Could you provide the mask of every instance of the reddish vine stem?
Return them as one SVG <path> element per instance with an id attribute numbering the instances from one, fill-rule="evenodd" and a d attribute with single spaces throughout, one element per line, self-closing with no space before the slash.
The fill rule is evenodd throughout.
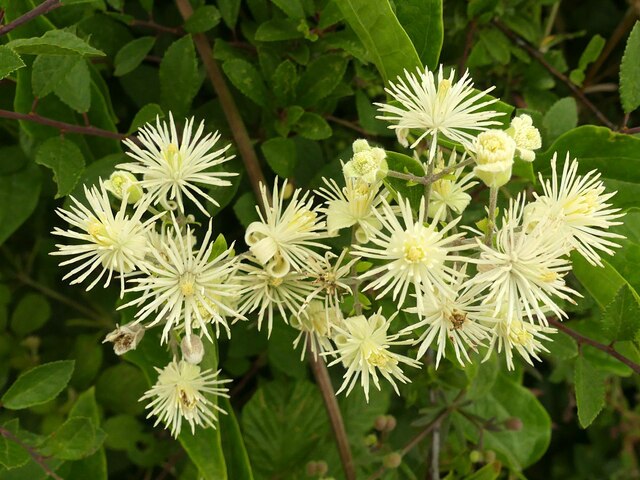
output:
<path id="1" fill-rule="evenodd" d="M 85 126 L 63 122 L 40 116 L 40 115 L 33 112 L 26 114 L 0 109 L 0 118 L 5 118 L 15 120 L 29 121 L 35 123 L 56 128 L 62 133 L 73 133 L 96 136 L 106 138 L 122 140 L 128 137 L 126 135 L 92 126 Z"/>
<path id="2" fill-rule="evenodd" d="M 54 472 L 49 466 L 46 462 L 46 457 L 40 454 L 32 447 L 28 445 L 23 442 L 9 430 L 1 426 L 0 427 L 0 435 L 6 439 L 15 443 L 27 451 L 27 452 L 31 457 L 46 473 L 49 476 L 56 480 L 64 480 Z"/>
<path id="3" fill-rule="evenodd" d="M 7 24 L 0 27 L 0 36 L 1 36 L 28 22 L 37 16 L 42 15 L 62 6 L 61 0 L 45 0 L 43 3 Z"/>
<path id="4" fill-rule="evenodd" d="M 585 336 L 570 328 L 555 318 L 548 318 L 549 324 L 576 340 L 581 345 L 588 345 L 602 351 L 615 358 L 626 365 L 634 371 L 635 373 L 640 374 L 640 366 L 627 357 L 615 350 L 612 345 L 606 345 Z"/>
<path id="5" fill-rule="evenodd" d="M 492 22 L 495 26 L 518 46 L 527 52 L 533 58 L 537 61 L 550 73 L 564 83 L 576 98 L 591 111 L 600 121 L 603 124 L 612 130 L 616 130 L 616 125 L 607 118 L 585 95 L 569 78 L 550 64 L 539 50 L 533 46 L 525 39 L 495 18 Z"/>
<path id="6" fill-rule="evenodd" d="M 347 480 L 356 480 L 356 473 L 352 455 L 344 423 L 324 359 L 314 357 L 309 344 L 308 347 L 308 356 L 310 365 L 317 383 L 320 389 L 335 437 L 345 476 Z"/>
<path id="7" fill-rule="evenodd" d="M 174 35 L 183 35 L 184 33 L 183 29 L 179 27 L 170 27 L 163 25 L 159 24 L 152 20 L 144 20 L 134 19 L 129 22 L 130 26 L 134 27 L 138 27 L 151 29 L 159 32 L 166 33 Z"/>
<path id="8" fill-rule="evenodd" d="M 213 56 L 213 51 L 205 34 L 194 34 L 193 39 L 203 63 L 208 76 L 219 99 L 244 165 L 258 203 L 264 212 L 265 207 L 262 197 L 260 185 L 261 183 L 265 186 L 267 194 L 267 203 L 271 202 L 269 190 L 250 137 L 232 96 L 227 86 L 221 71 Z M 188 0 L 175 0 L 179 11 L 185 21 L 193 15 L 193 8 Z"/>

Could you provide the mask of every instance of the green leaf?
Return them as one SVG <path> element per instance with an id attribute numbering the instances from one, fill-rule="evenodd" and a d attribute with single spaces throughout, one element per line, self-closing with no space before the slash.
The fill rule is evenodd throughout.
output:
<path id="1" fill-rule="evenodd" d="M 571 81 L 581 86 L 585 77 L 585 69 L 598 58 L 606 42 L 604 38 L 597 34 L 592 37 L 580 58 L 578 67 L 571 72 L 569 76 Z"/>
<path id="2" fill-rule="evenodd" d="M 85 113 L 89 111 L 91 104 L 92 97 L 91 88 L 91 78 L 88 66 L 85 59 L 80 58 L 54 89 L 55 95 L 71 108 L 80 113 Z"/>
<path id="3" fill-rule="evenodd" d="M 510 378 L 508 374 L 500 373 L 493 387 L 490 392 L 474 401 L 468 408 L 470 412 L 484 419 L 493 419 L 498 422 L 502 422 L 511 418 L 518 418 L 522 423 L 522 429 L 516 430 L 501 429 L 497 431 L 485 430 L 483 436 L 484 448 L 496 451 L 498 458 L 507 463 L 512 469 L 521 470 L 534 463 L 542 456 L 547 449 L 551 438 L 551 422 L 548 414 L 544 408 L 529 390 Z M 476 426 L 465 421 L 465 432 L 468 437 L 477 441 L 478 433 Z"/>
<path id="4" fill-rule="evenodd" d="M 567 97 L 556 101 L 545 115 L 543 121 L 543 125 L 547 132 L 547 137 L 549 141 L 553 141 L 561 135 L 566 132 L 573 129 L 577 126 L 578 118 L 576 101 L 571 97 Z"/>
<path id="5" fill-rule="evenodd" d="M 41 184 L 41 178 L 39 169 L 33 164 L 29 164 L 28 167 L 9 175 L 0 176 L 0 245 L 30 216 L 36 207 L 39 196 Z"/>
<path id="6" fill-rule="evenodd" d="M 614 301 L 618 293 L 623 286 L 627 285 L 626 281 L 615 268 L 612 267 L 606 260 L 602 259 L 603 267 L 594 266 L 590 264 L 576 251 L 571 254 L 572 269 L 573 273 L 580 282 L 596 301 L 603 310 Z"/>
<path id="7" fill-rule="evenodd" d="M 307 375 L 307 364 L 301 357 L 301 346 L 297 349 L 293 349 L 293 343 L 298 336 L 299 332 L 289 325 L 283 322 L 275 322 L 269 338 L 269 348 L 267 352 L 270 366 L 291 377 L 298 379 L 304 379 Z"/>
<path id="8" fill-rule="evenodd" d="M 598 170 L 601 174 L 608 191 L 617 191 L 611 202 L 618 207 L 627 208 L 640 205 L 640 139 L 630 135 L 615 133 L 604 127 L 598 127 L 589 125 L 576 128 L 560 136 L 545 152 L 538 154 L 536 160 L 533 164 L 534 168 L 546 175 L 550 174 L 550 159 L 557 151 L 558 161 L 558 171 L 561 173 L 566 154 L 570 151 L 570 156 L 579 160 L 579 173 L 584 174 L 594 169 Z"/>
<path id="9" fill-rule="evenodd" d="M 257 104 L 261 106 L 266 106 L 268 102 L 267 97 L 267 90 L 262 76 L 253 64 L 241 59 L 232 59 L 223 63 L 223 70 L 234 86 L 241 92 Z"/>
<path id="10" fill-rule="evenodd" d="M 347 61 L 343 56 L 336 54 L 328 54 L 316 58 L 310 63 L 298 82 L 297 89 L 297 98 L 300 105 L 304 107 L 309 107 L 314 105 L 320 100 L 331 94 L 342 79 L 346 70 L 347 65 Z"/>
<path id="11" fill-rule="evenodd" d="M 161 119 L 165 117 L 164 113 L 160 105 L 154 103 L 150 103 L 141 108 L 135 116 L 127 133 L 131 134 L 137 131 L 141 127 L 149 123 L 155 123 L 156 119 L 159 118 Z"/>
<path id="12" fill-rule="evenodd" d="M 144 412 L 144 406 L 139 400 L 146 390 L 147 384 L 144 377 L 138 369 L 130 365 L 124 363 L 120 363 L 103 371 L 96 384 L 96 394 L 100 403 L 111 410 L 119 413 L 138 414 Z"/>
<path id="13" fill-rule="evenodd" d="M 116 76 L 122 76 L 136 69 L 152 49 L 155 43 L 155 37 L 141 37 L 130 42 L 123 46 L 118 52 L 114 60 L 115 69 L 114 74 Z"/>
<path id="14" fill-rule="evenodd" d="M 297 73 L 294 63 L 287 59 L 278 65 L 271 79 L 273 86 L 272 91 L 273 93 L 279 101 L 281 105 L 289 105 L 293 100 L 297 84 L 299 79 Z"/>
<path id="15" fill-rule="evenodd" d="M 199 89 L 201 80 L 198 71 L 198 64 L 193 42 L 189 34 L 176 41 L 168 48 L 161 62 L 159 74 L 164 111 L 171 111 L 175 118 L 181 119 L 187 112 L 193 100 Z"/>
<path id="16" fill-rule="evenodd" d="M 142 437 L 143 426 L 134 416 L 130 415 L 122 414 L 107 419 L 104 423 L 103 427 L 107 435 L 105 442 L 106 447 L 113 450 L 121 450 L 126 451 L 135 448 L 137 441 Z"/>
<path id="17" fill-rule="evenodd" d="M 69 55 L 92 56 L 104 56 L 105 54 L 101 51 L 92 47 L 86 42 L 74 34 L 63 30 L 50 30 L 40 37 L 32 38 L 16 39 L 5 45 L 20 54 L 42 55 L 40 54 L 53 55 Z"/>
<path id="18" fill-rule="evenodd" d="M 100 415 L 99 408 L 96 401 L 95 394 L 95 388 L 91 387 L 79 395 L 70 412 L 69 413 L 69 418 L 82 417 L 91 420 L 95 425 L 99 425 L 100 421 Z"/>
<path id="19" fill-rule="evenodd" d="M 443 41 L 444 32 L 443 21 L 443 0 L 403 0 L 396 3 L 396 12 L 397 18 L 411 40 L 416 51 L 423 64 L 432 70 L 437 68 Z"/>
<path id="20" fill-rule="evenodd" d="M 306 112 L 299 119 L 294 128 L 300 135 L 311 140 L 322 140 L 331 137 L 332 133 L 332 130 L 326 120 L 316 113 Z"/>
<path id="21" fill-rule="evenodd" d="M 221 17 L 220 11 L 215 7 L 211 5 L 203 5 L 195 10 L 193 14 L 187 20 L 184 25 L 185 30 L 190 33 L 202 33 L 211 30 L 220 23 Z"/>
<path id="22" fill-rule="evenodd" d="M 394 136 L 393 131 L 388 128 L 389 124 L 382 120 L 375 118 L 378 113 L 371 101 L 363 91 L 359 90 L 355 92 L 356 102 L 356 106 L 358 114 L 358 119 L 362 128 L 366 131 L 373 134 L 383 136 Z"/>
<path id="23" fill-rule="evenodd" d="M 256 199 L 252 191 L 248 191 L 241 195 L 236 201 L 233 207 L 234 213 L 242 225 L 245 228 L 254 221 L 258 221 L 259 217 L 256 208 Z"/>
<path id="24" fill-rule="evenodd" d="M 32 89 L 34 96 L 42 98 L 53 92 L 56 88 L 71 71 L 77 63 L 82 62 L 82 57 L 73 56 L 45 55 L 38 55 L 32 65 Z"/>
<path id="25" fill-rule="evenodd" d="M 17 468 L 29 462 L 30 456 L 26 449 L 14 441 L 9 439 L 2 435 L 0 435 L 0 464 L 9 469 Z M 9 421 L 3 424 L 3 428 L 9 431 L 15 436 L 17 436 L 19 428 L 18 423 L 18 418 Z"/>
<path id="26" fill-rule="evenodd" d="M 220 424 L 219 427 L 228 474 L 228 478 L 233 479 L 253 480 L 253 474 L 248 455 L 235 413 L 229 399 L 220 396 L 220 406 L 228 413 L 219 417 Z"/>
<path id="27" fill-rule="evenodd" d="M 638 294 L 628 285 L 624 285 L 618 292 L 614 300 L 604 309 L 602 317 L 602 324 L 604 332 L 611 341 L 635 340 L 640 330 L 640 308 Z"/>
<path id="28" fill-rule="evenodd" d="M 387 0 L 379 0 L 373 9 L 369 0 L 344 0 L 337 3 L 344 16 L 346 21 L 356 33 L 366 49 L 369 55 L 381 74 L 385 82 L 393 81 L 406 70 L 411 71 L 423 67 L 418 54 L 409 37 L 400 24 Z"/>
<path id="29" fill-rule="evenodd" d="M 485 465 L 481 468 L 472 474 L 468 476 L 464 477 L 464 480 L 494 480 L 498 478 L 502 470 L 502 466 L 500 462 L 493 462 Z"/>
<path id="30" fill-rule="evenodd" d="M 257 29 L 255 35 L 255 40 L 264 42 L 268 42 L 290 40 L 304 37 L 303 33 L 298 28 L 298 23 L 289 19 L 278 19 L 276 18 L 262 23 Z"/>
<path id="31" fill-rule="evenodd" d="M 575 363 L 574 379 L 575 383 L 575 390 L 579 422 L 583 428 L 587 428 L 597 416 L 604 406 L 605 400 L 605 384 L 606 374 L 599 369 L 597 364 L 592 363 L 583 355 L 579 355 Z M 584 346 L 586 350 L 592 347 Z"/>
<path id="32" fill-rule="evenodd" d="M 36 163 L 43 165 L 49 168 L 53 171 L 54 179 L 58 186 L 57 198 L 68 195 L 74 188 L 83 173 L 85 162 L 81 151 L 75 143 L 63 137 L 53 137 L 41 144 L 36 154 Z"/>
<path id="33" fill-rule="evenodd" d="M 307 381 L 299 381 L 295 383 L 287 383 L 282 380 L 263 384 L 256 392 L 243 410 L 241 419 L 247 447 L 254 471 L 268 478 L 298 478 L 295 473 L 306 461 L 311 460 L 318 443 L 328 433 L 328 421 L 319 391 L 316 386 Z"/>
<path id="34" fill-rule="evenodd" d="M 620 67 L 620 97 L 623 109 L 625 113 L 629 113 L 637 109 L 640 105 L 640 22 L 637 20 L 627 42 Z"/>
<path id="35" fill-rule="evenodd" d="M 25 66 L 25 65 L 20 56 L 10 48 L 4 45 L 0 45 L 0 80 L 6 77 L 13 72 Z"/>
<path id="36" fill-rule="evenodd" d="M 288 178 L 292 176 L 297 165 L 297 155 L 295 142 L 291 139 L 278 137 L 275 137 L 268 140 L 261 145 L 261 150 L 272 170 L 279 176 L 283 178 Z"/>
<path id="37" fill-rule="evenodd" d="M 50 317 L 51 313 L 51 308 L 49 303 L 43 295 L 34 293 L 28 293 L 22 297 L 13 312 L 11 319 L 11 328 L 19 337 L 23 337 L 32 332 L 36 331 L 45 324 Z"/>
<path id="38" fill-rule="evenodd" d="M 273 3 L 289 17 L 296 19 L 302 19 L 306 16 L 302 5 L 300 0 L 272 0 Z"/>
<path id="39" fill-rule="evenodd" d="M 11 386 L 5 393 L 0 400 L 3 406 L 8 409 L 15 410 L 23 409 L 42 404 L 54 399 L 67 385 L 71 377 L 74 367 L 74 361 L 64 360 L 66 361 L 57 361 L 38 366 L 22 374 Z"/>
<path id="40" fill-rule="evenodd" d="M 229 28 L 233 30 L 237 21 L 238 16 L 240 8 L 241 0 L 218 0 L 217 4 L 223 19 L 225 23 Z"/>
<path id="41" fill-rule="evenodd" d="M 49 436 L 42 447 L 42 451 L 46 454 L 64 460 L 78 460 L 93 454 L 100 446 L 103 442 L 106 434 L 101 429 L 96 427 L 94 423 L 91 419 L 84 417 L 71 417 Z"/>

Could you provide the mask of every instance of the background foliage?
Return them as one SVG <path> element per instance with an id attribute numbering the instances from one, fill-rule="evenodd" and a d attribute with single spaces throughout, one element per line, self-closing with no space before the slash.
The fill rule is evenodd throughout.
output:
<path id="1" fill-rule="evenodd" d="M 640 101 L 640 32 L 637 2 L 549 0 L 198 0 L 173 2 L 168 0 L 0 0 L 5 26 L 38 6 L 42 13 L 8 32 L 0 26 L 0 426 L 0 477 L 6 479 L 45 478 L 48 472 L 68 480 L 116 478 L 296 479 L 324 476 L 316 461 L 328 464 L 327 477 L 344 478 L 321 394 L 308 367 L 290 347 L 297 332 L 278 322 L 269 341 L 251 325 L 236 324 L 230 341 L 221 340 L 218 352 L 208 351 L 205 365 L 218 366 L 234 381 L 228 411 L 217 430 L 183 432 L 177 442 L 145 419 L 139 398 L 155 375 L 151 366 L 165 364 L 169 356 L 148 333 L 140 348 L 121 359 L 100 343 L 107 332 L 129 319 L 114 310 L 118 295 L 108 290 L 85 292 L 65 285 L 51 253 L 55 244 L 49 233 L 59 222 L 52 211 L 125 158 L 120 140 L 144 123 L 172 111 L 177 120 L 193 114 L 236 146 L 234 187 L 215 190 L 214 227 L 242 246 L 243 228 L 255 219 L 255 186 L 260 178 L 286 177 L 302 188 L 318 186 L 322 175 L 337 177 L 354 138 L 363 137 L 397 151 L 395 136 L 376 116 L 372 102 L 384 100 L 383 83 L 416 66 L 470 68 L 478 89 L 494 85 L 503 110 L 528 112 L 543 135 L 543 150 L 531 169 L 520 165 L 514 191 L 535 181 L 534 172 L 548 173 L 552 153 L 577 155 L 584 171 L 598 167 L 609 189 L 617 190 L 615 205 L 629 210 L 619 232 L 627 236 L 621 251 L 600 270 L 574 257 L 575 274 L 569 281 L 585 295 L 576 307 L 569 305 L 568 333 L 558 333 L 543 362 L 534 369 L 522 364 L 509 374 L 497 358 L 462 369 L 449 362 L 417 372 L 398 398 L 386 390 L 374 393 L 368 406 L 359 390 L 339 401 L 360 478 L 426 478 L 436 440 L 442 476 L 480 480 L 500 478 L 548 479 L 639 478 L 637 444 L 640 434 L 640 413 L 637 408 L 640 316 L 640 140 L 636 136 Z M 487 192 L 478 186 L 471 206 L 480 220 Z M 408 448 L 399 468 L 391 468 L 388 454 Z M 398 425 L 387 429 L 381 415 L 392 415 Z M 422 431 L 430 434 L 415 447 L 410 440 Z M 228 84 L 231 96 L 220 95 L 221 80 Z"/>

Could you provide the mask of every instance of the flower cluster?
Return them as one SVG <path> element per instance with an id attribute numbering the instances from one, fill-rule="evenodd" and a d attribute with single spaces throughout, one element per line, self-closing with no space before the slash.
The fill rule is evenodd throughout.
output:
<path id="1" fill-rule="evenodd" d="M 571 269 L 570 252 L 575 251 L 594 265 L 601 265 L 600 254 L 613 254 L 619 235 L 609 231 L 623 214 L 609 203 L 613 193 L 607 193 L 596 171 L 580 175 L 577 159 L 552 157 L 548 176 L 540 175 L 541 193 L 513 195 L 499 216 L 497 206 L 500 188 L 509 183 L 515 161 L 533 162 L 541 143 L 540 135 L 527 114 L 502 122 L 502 114 L 490 109 L 497 100 L 475 90 L 467 72 L 457 82 L 453 71 L 446 78 L 441 67 L 438 73 L 407 73 L 387 90 L 394 104 L 378 104 L 382 118 L 391 122 L 401 144 L 413 148 L 413 163 L 424 170 L 424 176 L 408 175 L 385 150 L 358 139 L 353 145 L 353 157 L 344 163 L 342 179 L 324 178 L 325 186 L 311 193 L 276 178 L 272 190 L 262 184 L 258 220 L 248 225 L 238 255 L 222 236 L 214 237 L 206 202 L 216 203 L 206 188 L 227 185 L 229 173 L 220 172 L 228 147 L 215 149 L 220 135 L 203 135 L 203 125 L 194 131 L 194 120 L 187 120 L 180 139 L 173 119 L 143 127 L 137 140 L 126 140 L 132 162 L 120 165 L 110 178 L 85 189 L 86 204 L 74 198 L 69 209 L 58 209 L 59 216 L 71 225 L 70 230 L 55 229 L 53 233 L 71 241 L 53 253 L 70 257 L 60 265 L 72 265 L 71 283 L 88 282 L 88 289 L 118 277 L 123 301 L 119 308 L 133 311 L 133 321 L 108 335 L 119 355 L 137 346 L 147 328 L 162 328 L 161 341 L 173 351 L 173 360 L 159 372 L 158 382 L 143 397 L 152 413 L 177 436 L 185 419 L 191 426 L 213 426 L 218 412 L 215 395 L 226 395 L 225 380 L 219 380 L 217 372 L 199 367 L 214 336 L 230 336 L 234 321 L 251 321 L 270 335 L 275 322 L 283 322 L 299 332 L 292 347 L 345 369 L 342 391 L 350 392 L 359 382 L 368 400 L 371 383 L 379 389 L 381 376 L 398 391 L 397 383 L 410 382 L 410 368 L 419 368 L 428 350 L 433 350 L 436 368 L 451 351 L 462 366 L 474 359 L 473 352 L 502 353 L 512 369 L 516 353 L 527 362 L 537 359 L 556 330 L 549 327 L 548 317 L 567 318 L 562 307 L 580 295 L 565 282 Z M 488 189 L 490 199 L 482 232 L 465 225 L 464 215 L 473 197 Z M 191 205 L 206 222 L 206 229 L 187 210 Z M 386 298 L 398 307 L 391 313 L 381 308 Z M 447 150 L 439 143 L 444 139 L 456 148 Z"/>

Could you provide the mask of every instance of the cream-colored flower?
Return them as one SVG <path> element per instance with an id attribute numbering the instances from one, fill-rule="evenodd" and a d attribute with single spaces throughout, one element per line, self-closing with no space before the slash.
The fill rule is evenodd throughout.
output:
<path id="1" fill-rule="evenodd" d="M 566 285 L 564 277 L 571 269 L 571 264 L 566 255 L 567 251 L 565 240 L 557 235 L 554 225 L 548 222 L 538 224 L 534 229 L 529 231 L 522 224 L 524 196 L 510 202 L 510 207 L 503 218 L 502 225 L 495 238 L 495 246 L 488 246 L 476 239 L 481 251 L 479 259 L 473 261 L 478 264 L 478 273 L 470 282 L 485 288 L 489 291 L 482 303 L 491 304 L 504 310 L 504 315 L 508 321 L 521 320 L 523 312 L 532 324 L 535 319 L 542 324 L 547 325 L 546 310 L 559 317 L 567 316 L 557 303 L 557 298 L 575 303 L 572 297 L 580 294 Z"/>
<path id="2" fill-rule="evenodd" d="M 392 82 L 386 92 L 395 100 L 394 104 L 375 103 L 384 115 L 376 117 L 393 123 L 389 128 L 404 132 L 411 129 L 421 130 L 422 132 L 409 148 L 414 148 L 421 140 L 430 135 L 432 147 L 430 157 L 434 159 L 437 136 L 441 134 L 450 140 L 469 147 L 476 133 L 498 124 L 494 119 L 504 114 L 484 108 L 498 101 L 495 99 L 483 100 L 486 94 L 492 91 L 495 87 L 479 92 L 473 90 L 473 83 L 467 71 L 458 81 L 454 81 L 455 71 L 451 70 L 449 77 L 445 79 L 442 64 L 436 77 L 432 72 L 418 70 L 415 74 L 405 71 L 405 78 L 399 77 L 396 83 Z"/>
<path id="3" fill-rule="evenodd" d="M 516 146 L 515 142 L 505 131 L 499 130 L 489 130 L 479 134 L 475 140 L 473 146 L 473 150 L 477 166 L 474 169 L 474 174 L 484 182 L 489 188 L 499 188 L 508 182 L 511 177 Z"/>
<path id="4" fill-rule="evenodd" d="M 376 147 L 371 147 L 366 140 L 361 139 L 355 141 L 353 145 L 353 150 L 354 154 L 351 160 L 346 163 L 343 167 L 343 172 L 346 179 L 352 178 L 372 184 L 380 181 L 386 177 L 388 171 L 388 167 L 386 159 L 386 153 L 384 149 Z"/>
<path id="5" fill-rule="evenodd" d="M 265 208 L 265 215 L 258 209 L 260 220 L 252 223 L 247 227 L 245 234 L 245 240 L 251 252 L 259 262 L 274 276 L 284 276 L 292 269 L 297 272 L 301 271 L 311 258 L 323 259 L 313 248 L 323 249 L 328 247 L 317 241 L 322 238 L 325 225 L 321 220 L 309 192 L 303 194 L 299 188 L 294 191 L 286 208 L 284 206 L 284 193 L 286 189 L 287 181 L 285 180 L 281 189 L 276 179 L 274 186 L 272 203 L 269 203 L 265 185 L 261 185 L 261 191 Z"/>
<path id="6" fill-rule="evenodd" d="M 127 201 L 132 204 L 137 203 L 143 196 L 144 192 L 138 181 L 134 175 L 126 171 L 116 170 L 110 176 L 109 180 L 104 182 L 105 188 L 119 199 L 122 199 L 125 194 L 127 195 Z"/>
<path id="7" fill-rule="evenodd" d="M 474 173 L 469 173 L 463 176 L 464 167 L 455 170 L 448 175 L 441 178 L 433 183 L 431 187 L 431 195 L 428 207 L 428 217 L 432 218 L 436 217 L 442 208 L 445 212 L 449 210 L 457 215 L 461 215 L 471 201 L 471 196 L 466 192 L 478 183 L 473 181 Z M 457 163 L 457 154 L 453 150 L 446 166 L 447 168 L 451 167 Z M 441 156 L 434 169 L 434 175 L 445 169 L 445 165 Z M 459 162 L 465 161 L 465 153 Z M 445 217 L 444 212 L 440 217 Z"/>
<path id="8" fill-rule="evenodd" d="M 420 308 L 413 306 L 405 311 L 419 315 L 420 320 L 403 329 L 400 333 L 404 333 L 427 327 L 415 343 L 421 343 L 416 358 L 420 359 L 435 341 L 437 345 L 436 362 L 436 369 L 442 358 L 446 357 L 446 346 L 450 342 L 454 348 L 457 359 L 463 366 L 465 362 L 471 362 L 467 349 L 478 351 L 478 346 L 483 344 L 489 337 L 488 333 L 489 329 L 481 321 L 491 321 L 493 316 L 491 307 L 484 305 L 479 305 L 479 288 L 469 288 L 463 286 L 466 267 L 463 270 L 448 293 L 436 291 L 435 295 L 431 295 L 424 299 Z"/>
<path id="9" fill-rule="evenodd" d="M 363 315 L 347 318 L 341 326 L 334 326 L 335 333 L 333 339 L 336 347 L 334 351 L 327 352 L 323 355 L 337 355 L 337 359 L 331 362 L 329 366 L 342 363 L 347 370 L 343 376 L 344 380 L 337 394 L 345 390 L 349 394 L 359 379 L 368 403 L 371 379 L 377 389 L 380 391 L 379 374 L 389 381 L 398 394 L 396 380 L 406 384 L 409 380 L 400 368 L 402 364 L 418 368 L 419 362 L 403 355 L 389 351 L 391 346 L 410 344 L 412 339 L 399 340 L 400 334 L 389 335 L 388 331 L 391 319 L 387 320 L 379 311 L 368 318 Z"/>
<path id="10" fill-rule="evenodd" d="M 352 293 L 351 287 L 348 283 L 348 277 L 357 259 L 352 259 L 345 263 L 345 259 L 348 252 L 347 248 L 343 250 L 339 257 L 331 252 L 326 252 L 322 261 L 311 259 L 304 272 L 314 289 L 307 297 L 307 303 L 314 299 L 322 300 L 328 312 L 335 308 L 339 308 L 342 299 L 345 294 Z"/>
<path id="11" fill-rule="evenodd" d="M 376 298 L 380 299 L 392 291 L 392 298 L 398 302 L 398 308 L 403 305 L 410 287 L 412 286 L 419 305 L 423 302 L 423 291 L 427 295 L 434 295 L 436 290 L 449 291 L 454 279 L 460 273 L 449 264 L 456 262 L 466 262 L 467 258 L 455 254 L 460 251 L 470 247 L 466 245 L 453 245 L 464 234 L 454 234 L 449 231 L 457 224 L 460 217 L 439 229 L 439 217 L 427 225 L 425 202 L 423 197 L 415 219 L 409 201 L 400 197 L 398 201 L 402 224 L 396 215 L 395 210 L 383 199 L 380 210 L 376 214 L 383 227 L 370 239 L 373 246 L 354 246 L 353 254 L 367 260 L 382 260 L 382 265 L 375 266 L 359 276 L 363 280 L 371 279 L 364 290 L 374 290 L 378 293 Z"/>
<path id="12" fill-rule="evenodd" d="M 231 258 L 233 245 L 214 259 L 210 258 L 214 243 L 211 240 L 212 231 L 211 222 L 200 247 L 196 251 L 191 227 L 186 225 L 186 235 L 173 231 L 166 236 L 167 243 L 163 252 L 152 250 L 153 262 L 148 263 L 149 275 L 131 280 L 135 285 L 125 291 L 142 295 L 118 308 L 125 308 L 131 306 L 141 307 L 135 314 L 135 322 L 142 322 L 151 317 L 151 322 L 147 324 L 147 328 L 164 322 L 162 338 L 163 343 L 167 341 L 172 330 L 184 328 L 187 336 L 195 329 L 199 329 L 208 337 L 207 324 L 214 322 L 216 327 L 216 335 L 219 336 L 221 326 L 231 335 L 225 316 L 242 317 L 238 311 L 229 307 L 227 302 L 221 301 L 221 297 L 234 297 L 237 293 L 235 285 L 224 282 L 237 267 L 237 258 Z"/>
<path id="13" fill-rule="evenodd" d="M 338 306 L 328 306 L 323 302 L 319 300 L 313 300 L 304 304 L 303 310 L 297 314 L 290 317 L 289 324 L 300 332 L 293 344 L 293 349 L 298 348 L 299 342 L 303 343 L 301 355 L 303 361 L 307 348 L 308 343 L 315 358 L 319 353 L 323 353 L 332 350 L 332 345 L 330 340 L 334 327 L 342 325 L 344 321 L 343 315 Z"/>
<path id="14" fill-rule="evenodd" d="M 55 212 L 77 230 L 63 230 L 57 227 L 51 232 L 55 235 L 82 242 L 69 245 L 56 244 L 57 250 L 50 255 L 62 255 L 72 257 L 60 263 L 61 266 L 79 263 L 75 268 L 65 275 L 63 279 L 74 277 L 70 284 L 81 283 L 94 272 L 100 272 L 86 289 L 91 290 L 106 274 L 105 287 L 109 284 L 114 273 L 120 273 L 121 289 L 123 291 L 125 275 L 138 271 L 147 271 L 145 258 L 149 250 L 147 233 L 158 216 L 143 221 L 142 216 L 146 213 L 149 203 L 145 201 L 138 204 L 131 215 L 127 213 L 128 195 L 125 193 L 116 213 L 112 212 L 109 196 L 103 181 L 97 186 L 83 187 L 88 206 L 84 205 L 74 197 L 70 196 L 72 204 L 68 210 L 60 208 Z"/>
<path id="15" fill-rule="evenodd" d="M 174 360 L 162 369 L 155 368 L 159 375 L 155 385 L 141 397 L 139 401 L 150 400 L 146 407 L 151 410 L 147 417 L 157 416 L 154 426 L 161 422 L 165 423 L 175 438 L 180 434 L 183 421 L 188 422 L 191 427 L 191 432 L 195 434 L 195 427 L 214 427 L 217 420 L 216 412 L 227 414 L 211 397 L 218 396 L 228 398 L 228 390 L 224 385 L 232 380 L 218 380 L 219 371 L 215 373 L 211 370 L 201 371 L 200 366 L 184 361 Z"/>
<path id="16" fill-rule="evenodd" d="M 535 161 L 535 150 L 541 148 L 542 144 L 540 132 L 533 124 L 531 117 L 529 115 L 523 114 L 512 119 L 510 127 L 506 131 L 514 140 L 516 144 L 517 153 L 522 160 L 529 162 Z"/>
<path id="17" fill-rule="evenodd" d="M 337 184 L 335 180 L 322 178 L 328 189 L 320 188 L 317 193 L 326 199 L 325 206 L 320 210 L 325 214 L 328 234 L 333 236 L 342 229 L 356 226 L 355 237 L 359 243 L 367 243 L 372 232 L 380 228 L 380 223 L 375 215 L 375 211 L 381 200 L 379 183 L 368 183 L 363 180 L 354 178 L 345 178 L 346 186 L 341 188 Z"/>
<path id="18" fill-rule="evenodd" d="M 243 286 L 240 304 L 240 312 L 248 315 L 257 311 L 258 317 L 258 329 L 261 329 L 264 318 L 267 317 L 268 337 L 271 333 L 275 314 L 279 313 L 284 321 L 286 322 L 290 316 L 299 314 L 306 302 L 311 301 L 310 295 L 318 291 L 305 274 L 290 271 L 284 275 L 273 275 L 270 270 L 261 265 L 254 257 L 248 256 L 240 265 L 239 270 L 245 274 L 240 277 Z"/>
<path id="19" fill-rule="evenodd" d="M 116 325 L 116 329 L 108 334 L 106 336 L 102 343 L 110 342 L 113 343 L 113 348 L 116 355 L 122 355 L 127 352 L 135 349 L 144 336 L 145 330 L 143 326 L 138 324 L 130 323 L 122 326 Z"/>
<path id="20" fill-rule="evenodd" d="M 214 206 L 219 204 L 201 186 L 205 188 L 212 186 L 228 186 L 232 184 L 222 178 L 237 175 L 236 173 L 216 171 L 213 168 L 230 160 L 233 156 L 226 157 L 225 152 L 229 149 L 230 145 L 211 152 L 220 138 L 219 132 L 203 134 L 205 122 L 201 122 L 197 130 L 193 134 L 194 118 L 187 119 L 181 136 L 178 135 L 172 114 L 168 124 L 156 118 L 156 125 L 147 124 L 141 128 L 137 137 L 140 144 L 125 138 L 124 143 L 130 149 L 127 154 L 135 161 L 118 165 L 117 167 L 142 176 L 140 184 L 153 199 L 154 204 L 160 204 L 166 209 L 171 210 L 177 207 L 181 213 L 185 213 L 184 196 L 189 199 L 207 216 L 208 212 L 197 197 L 210 201 Z"/>
<path id="21" fill-rule="evenodd" d="M 538 223 L 550 220 L 555 229 L 555 235 L 566 240 L 568 248 L 577 250 L 590 264 L 601 266 L 600 251 L 612 255 L 619 245 L 611 240 L 624 238 L 624 236 L 606 231 L 612 226 L 622 224 L 617 220 L 625 215 L 608 202 L 617 192 L 606 193 L 604 185 L 600 179 L 600 174 L 593 170 L 583 176 L 577 174 L 579 165 L 576 159 L 570 161 L 570 157 L 567 153 L 561 177 L 557 171 L 557 153 L 551 160 L 552 174 L 551 179 L 544 179 L 540 174 L 540 181 L 544 194 L 540 195 L 535 194 L 536 200 L 525 207 L 524 218 L 529 228 L 534 228 Z"/>
<path id="22" fill-rule="evenodd" d="M 543 345 L 542 341 L 553 341 L 546 334 L 556 333 L 556 329 L 523 321 L 518 318 L 527 315 L 523 313 L 515 316 L 508 313 L 508 307 L 503 308 L 496 308 L 498 312 L 492 322 L 484 322 L 491 330 L 491 342 L 484 360 L 488 360 L 497 344 L 497 353 L 504 353 L 509 371 L 514 369 L 514 349 L 528 364 L 533 365 L 532 358 L 541 361 L 537 352 L 548 352 L 547 348 Z"/>

